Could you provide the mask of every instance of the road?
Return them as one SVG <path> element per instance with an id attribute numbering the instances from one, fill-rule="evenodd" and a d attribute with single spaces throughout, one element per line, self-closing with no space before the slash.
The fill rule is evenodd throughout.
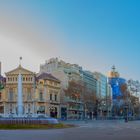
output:
<path id="1" fill-rule="evenodd" d="M 74 123 L 79 126 L 72 128 L 64 129 L 46 130 L 0 130 L 0 140 L 44 140 L 140 140 L 140 121 L 136 121 L 125 123 L 123 122 L 125 121 L 93 121 L 91 122 L 86 123 L 84 122 L 66 122 L 69 123 Z"/>

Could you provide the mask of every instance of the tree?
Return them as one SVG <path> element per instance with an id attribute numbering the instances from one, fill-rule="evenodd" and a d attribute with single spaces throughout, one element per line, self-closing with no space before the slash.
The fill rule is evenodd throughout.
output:
<path id="1" fill-rule="evenodd" d="M 3 86 L 2 82 L 0 82 L 0 90 L 4 89 L 4 84 Z"/>
<path id="2" fill-rule="evenodd" d="M 64 89 L 65 95 L 67 99 L 68 112 L 70 117 L 68 118 L 76 119 L 80 119 L 82 115 L 83 110 L 82 112 L 82 110 L 83 106 L 81 93 L 83 92 L 82 85 L 79 83 L 74 81 L 70 81 L 69 84 L 68 88 L 65 90 Z"/>
<path id="3" fill-rule="evenodd" d="M 126 84 L 124 84 L 121 86 L 122 98 L 124 102 L 123 106 L 124 105 L 127 105 L 128 107 L 128 111 L 133 115 L 138 115 L 139 113 L 139 106 L 140 106 L 139 102 L 139 98 L 134 95 L 136 94 L 132 94 L 134 93 L 128 89 L 128 85 Z"/>
<path id="4" fill-rule="evenodd" d="M 82 109 L 83 107 L 83 111 L 82 115 L 84 119 L 87 115 L 91 118 L 95 109 L 96 96 L 95 92 L 88 90 L 88 89 L 83 81 L 70 81 L 69 84 L 68 88 L 65 91 L 66 98 L 67 96 L 69 100 L 67 102 L 69 107 L 73 107 L 73 108 L 79 105 L 80 105 Z M 78 108 L 77 111 L 78 112 L 79 112 Z M 71 100 L 72 98 L 72 102 Z"/>

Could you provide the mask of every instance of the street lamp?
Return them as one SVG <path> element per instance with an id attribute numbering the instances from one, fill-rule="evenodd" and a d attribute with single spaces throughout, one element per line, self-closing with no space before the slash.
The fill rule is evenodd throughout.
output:
<path id="1" fill-rule="evenodd" d="M 128 105 L 126 104 L 124 108 L 125 110 L 125 115 L 124 113 L 125 121 L 126 122 L 128 122 Z"/>

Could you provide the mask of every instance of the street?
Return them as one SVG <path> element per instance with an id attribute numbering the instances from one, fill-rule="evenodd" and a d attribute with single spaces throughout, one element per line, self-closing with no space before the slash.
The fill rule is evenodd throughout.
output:
<path id="1" fill-rule="evenodd" d="M 0 130 L 0 140 L 32 140 L 30 139 L 37 140 L 94 140 L 105 140 L 103 139 L 110 140 L 139 140 L 140 138 L 140 121 L 136 121 L 125 123 L 123 122 L 125 121 L 93 121 L 87 122 L 89 123 L 74 121 L 76 122 L 65 122 L 68 123 L 74 123 L 78 126 L 77 127 L 64 129 L 46 130 Z"/>

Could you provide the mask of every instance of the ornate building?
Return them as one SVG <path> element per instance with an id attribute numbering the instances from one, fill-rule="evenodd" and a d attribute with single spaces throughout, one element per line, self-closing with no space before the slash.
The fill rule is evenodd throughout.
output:
<path id="1" fill-rule="evenodd" d="M 121 89 L 121 85 L 125 84 L 126 82 L 126 80 L 124 78 L 120 77 L 120 75 L 116 70 L 115 66 L 113 66 L 111 71 L 110 71 L 108 75 L 109 81 L 108 81 L 112 88 L 112 94 L 113 96 L 112 97 L 114 101 L 120 96 L 122 96 Z"/>
<path id="2" fill-rule="evenodd" d="M 23 112 L 25 115 L 29 115 L 34 114 L 34 101 L 35 93 L 34 95 L 35 90 L 34 86 L 35 82 L 35 75 L 34 73 L 30 71 L 25 69 L 20 65 L 17 68 L 9 72 L 5 73 L 6 77 L 6 83 L 3 95 L 4 111 L 4 115 L 7 116 L 15 116 L 17 113 L 17 109 L 18 91 L 18 76 L 20 72 L 22 76 L 22 82 L 23 102 L 24 106 L 23 107 Z"/>
<path id="3" fill-rule="evenodd" d="M 36 99 L 37 99 L 35 103 L 36 108 L 37 106 L 37 111 L 36 111 L 38 115 L 38 113 L 47 114 L 52 117 L 59 118 L 60 118 L 60 81 L 50 74 L 46 73 L 43 73 L 38 76 L 37 75 L 36 82 L 36 86 L 37 84 L 36 91 Z"/>
<path id="4" fill-rule="evenodd" d="M 0 114 L 4 113 L 4 109 L 3 96 L 4 88 L 6 81 L 6 79 L 2 76 L 0 74 Z"/>
<path id="5" fill-rule="evenodd" d="M 37 77 L 35 73 L 23 68 L 20 64 L 16 69 L 13 70 L 6 73 L 5 72 L 6 78 L 6 82 L 4 87 L 5 88 L 0 91 L 1 95 L 0 100 L 0 116 L 7 117 L 14 117 L 18 116 L 18 106 L 19 96 L 18 92 L 19 92 L 18 88 L 19 84 L 19 73 L 20 73 L 22 77 L 21 82 L 22 80 L 22 90 L 21 88 L 22 96 L 22 103 L 23 117 L 30 117 L 47 116 L 55 117 L 57 118 L 61 116 L 59 114 L 60 110 L 59 108 L 60 104 L 60 81 L 58 80 L 50 74 L 45 73 L 38 76 Z"/>
<path id="6" fill-rule="evenodd" d="M 108 82 L 110 85 L 112 89 L 112 99 L 113 103 L 112 110 L 112 115 L 115 116 L 123 116 L 123 106 L 125 102 L 124 98 L 123 100 L 123 95 L 121 87 L 125 84 L 126 84 L 126 80 L 124 78 L 120 77 L 120 75 L 116 70 L 115 66 L 113 66 L 111 71 L 110 71 L 108 76 L 109 78 L 108 77 Z"/>

